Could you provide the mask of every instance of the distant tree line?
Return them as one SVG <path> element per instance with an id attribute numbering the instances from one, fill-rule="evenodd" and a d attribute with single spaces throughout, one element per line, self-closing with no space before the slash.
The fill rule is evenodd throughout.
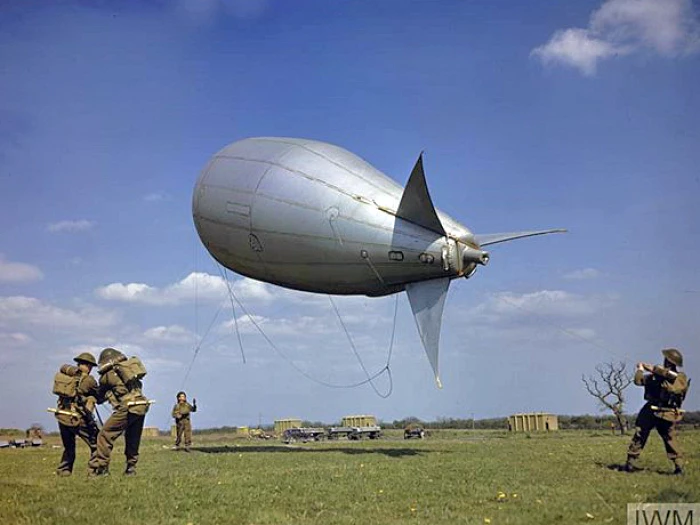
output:
<path id="1" fill-rule="evenodd" d="M 507 417 L 481 419 L 461 418 L 439 418 L 435 421 L 424 421 L 416 417 L 410 416 L 392 421 L 380 421 L 379 425 L 386 429 L 403 429 L 409 426 L 419 426 L 426 429 L 464 429 L 487 430 L 502 430 L 507 429 Z M 617 424 L 617 418 L 612 415 L 558 415 L 559 428 L 563 430 L 611 430 L 611 423 Z M 700 428 L 700 411 L 687 412 L 679 425 Z M 232 433 L 236 431 L 236 427 L 230 426 L 195 430 L 196 433 L 204 434 L 215 433 Z M 340 422 L 326 423 L 319 421 L 302 421 L 302 427 L 322 427 L 340 426 Z M 627 415 L 630 426 L 634 424 L 635 414 Z M 262 430 L 273 431 L 273 425 L 262 425 Z M 258 428 L 251 424 L 250 428 Z"/>
<path id="2" fill-rule="evenodd" d="M 419 426 L 426 429 L 466 429 L 487 430 L 502 430 L 507 429 L 507 417 L 481 419 L 461 418 L 439 418 L 435 421 L 424 421 L 416 417 L 409 416 L 404 418 L 392 421 L 380 421 L 379 425 L 386 429 L 403 429 L 409 426 Z M 558 415 L 559 429 L 566 430 L 610 430 L 611 424 L 618 422 L 614 415 Z M 680 424 L 681 427 L 689 427 L 700 428 L 700 411 L 690 411 L 685 413 L 684 417 Z M 237 426 L 223 426 L 214 428 L 194 429 L 197 434 L 236 433 Z M 334 426 L 340 426 L 340 422 L 326 423 L 319 421 L 302 421 L 302 427 L 317 427 L 322 428 Z M 0 436 L 6 436 L 11 437 L 23 435 L 24 431 L 18 429 L 0 428 Z M 268 432 L 274 431 L 273 425 L 267 424 L 259 427 Z M 635 414 L 627 414 L 630 425 L 634 424 Z M 250 428 L 258 428 L 257 425 L 250 425 Z M 57 434 L 54 430 L 47 434 Z"/>
<path id="3" fill-rule="evenodd" d="M 477 429 L 486 430 L 507 428 L 507 417 L 483 419 L 439 418 L 435 421 L 423 421 L 416 417 L 407 417 L 390 422 L 380 422 L 383 428 L 403 429 L 410 425 L 419 426 L 428 429 Z M 559 428 L 565 430 L 572 430 L 581 429 L 596 430 L 600 429 L 607 430 L 611 429 L 611 423 L 618 425 L 618 418 L 613 415 L 590 415 L 558 415 Z M 700 411 L 686 412 L 680 424 L 685 425 L 700 427 Z M 630 425 L 634 424 L 635 414 L 627 415 Z"/>

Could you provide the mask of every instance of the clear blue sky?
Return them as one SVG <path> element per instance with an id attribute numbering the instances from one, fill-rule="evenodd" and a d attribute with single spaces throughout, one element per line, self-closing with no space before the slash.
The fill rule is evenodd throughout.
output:
<path id="1" fill-rule="evenodd" d="M 79 351 L 113 345 L 141 356 L 149 369 L 145 391 L 158 401 L 147 423 L 164 428 L 198 340 L 212 324 L 185 387 L 201 403 L 195 426 L 244 425 L 286 417 L 333 421 L 349 413 L 372 413 L 381 418 L 496 417 L 519 411 L 597 412 L 579 379 L 605 360 L 657 361 L 661 347 L 676 346 L 686 353 L 688 375 L 699 376 L 700 252 L 700 21 L 690 0 L 620 0 L 568 2 L 348 1 L 183 0 L 178 2 L 5 2 L 0 9 L 0 359 L 0 382 L 4 398 L 24 401 L 0 405 L 0 426 L 54 425 L 45 408 L 55 403 L 50 391 L 53 372 Z M 215 315 L 227 297 L 216 267 L 199 243 L 190 216 L 191 191 L 199 171 L 214 152 L 234 140 L 261 135 L 304 137 L 330 142 L 354 152 L 403 185 L 421 149 L 435 205 L 478 233 L 566 226 L 571 233 L 493 247 L 491 265 L 452 287 L 443 324 L 441 362 L 444 390 L 436 389 L 405 298 L 399 298 L 396 348 L 392 356 L 393 394 L 384 400 L 367 385 L 351 390 L 322 387 L 301 376 L 243 322 L 244 363 L 230 327 L 230 307 Z M 294 293 L 232 276 L 244 302 L 295 365 L 317 379 L 338 384 L 362 381 L 363 375 L 326 298 Z M 393 299 L 340 298 L 338 304 L 370 371 L 384 366 L 391 329 Z M 642 405 L 641 391 L 629 389 L 629 411 Z M 700 409 L 700 389 L 693 390 L 687 408 Z"/>

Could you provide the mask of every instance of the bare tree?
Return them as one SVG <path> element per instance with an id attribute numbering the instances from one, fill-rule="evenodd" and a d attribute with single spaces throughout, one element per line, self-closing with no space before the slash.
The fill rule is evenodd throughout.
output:
<path id="1" fill-rule="evenodd" d="M 624 401 L 623 391 L 631 384 L 632 380 L 626 369 L 626 364 L 622 362 L 618 363 L 608 362 L 596 366 L 597 376 L 593 375 L 586 376 L 582 374 L 582 380 L 585 385 L 588 392 L 598 400 L 602 411 L 606 410 L 611 410 L 616 419 L 621 434 L 625 434 L 626 430 L 626 420 L 623 413 Z"/>

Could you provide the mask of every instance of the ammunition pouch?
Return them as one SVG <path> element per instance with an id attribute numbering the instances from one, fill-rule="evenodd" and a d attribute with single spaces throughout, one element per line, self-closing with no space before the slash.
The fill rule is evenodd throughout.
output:
<path id="1" fill-rule="evenodd" d="M 658 418 L 672 423 L 676 423 L 681 421 L 683 417 L 685 411 L 678 408 L 666 407 L 661 407 L 652 405 L 651 408 L 654 416 Z"/>
<path id="2" fill-rule="evenodd" d="M 90 403 L 94 409 L 94 398 L 80 396 L 76 396 L 71 398 L 61 397 L 59 399 L 57 412 L 55 414 L 57 420 L 63 425 L 73 427 L 78 426 L 84 423 L 90 423 L 93 419 L 92 410 L 89 405 Z"/>
<path id="3" fill-rule="evenodd" d="M 74 407 L 70 405 L 64 409 L 59 402 L 59 408 L 55 410 L 54 414 L 58 423 L 64 426 L 71 427 L 76 427 L 80 426 L 82 419 L 82 415 L 74 409 Z"/>
<path id="4" fill-rule="evenodd" d="M 150 401 L 141 393 L 140 389 L 136 389 L 121 397 L 120 401 L 127 409 L 128 413 L 141 416 L 145 416 L 150 407 Z"/>

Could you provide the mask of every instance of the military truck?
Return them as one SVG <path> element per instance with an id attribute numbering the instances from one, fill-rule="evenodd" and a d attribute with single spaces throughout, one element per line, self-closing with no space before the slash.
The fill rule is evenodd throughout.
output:
<path id="1" fill-rule="evenodd" d="M 332 427 L 327 430 L 327 435 L 328 439 L 337 439 L 341 437 L 346 437 L 350 440 L 358 440 L 365 436 L 371 439 L 378 439 L 381 435 L 381 428 L 377 423 L 375 416 L 367 415 L 353 415 L 345 416 L 341 421 L 341 426 L 337 427 Z"/>
<path id="2" fill-rule="evenodd" d="M 282 436 L 282 441 L 287 444 L 293 443 L 297 441 L 300 441 L 305 443 L 309 441 L 319 441 L 325 438 L 326 431 L 322 428 L 300 427 L 290 428 L 283 431 Z"/>

